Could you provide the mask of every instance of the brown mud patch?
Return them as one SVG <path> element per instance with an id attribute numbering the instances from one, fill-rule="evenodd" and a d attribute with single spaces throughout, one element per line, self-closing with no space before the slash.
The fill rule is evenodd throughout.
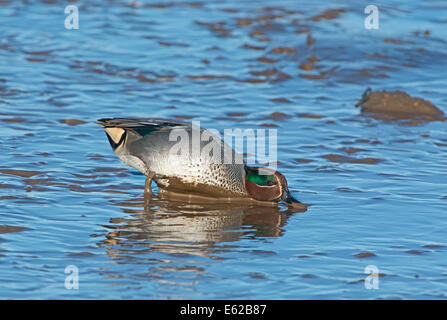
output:
<path id="1" fill-rule="evenodd" d="M 279 70 L 275 68 L 271 68 L 267 69 L 254 71 L 251 71 L 250 74 L 257 78 L 252 78 L 244 80 L 237 80 L 240 82 L 258 83 L 273 82 L 278 82 L 287 80 L 292 78 L 292 76 Z"/>
<path id="2" fill-rule="evenodd" d="M 275 59 L 271 59 L 267 57 L 263 57 L 265 56 L 257 58 L 257 61 L 263 63 L 270 64 L 274 64 L 278 62 L 280 60 Z"/>
<path id="3" fill-rule="evenodd" d="M 446 247 L 444 245 L 440 245 L 430 244 L 428 245 L 424 245 L 423 248 L 432 249 L 441 249 Z"/>
<path id="4" fill-rule="evenodd" d="M 25 179 L 25 182 L 29 185 L 35 186 L 36 185 L 55 186 L 62 186 L 66 185 L 64 183 L 56 182 L 52 179 L 50 178 L 46 178 L 48 179 Z"/>
<path id="5" fill-rule="evenodd" d="M 279 97 L 281 98 L 275 98 L 269 99 L 270 101 L 278 103 L 292 103 L 292 101 L 288 100 L 290 99 Z"/>
<path id="6" fill-rule="evenodd" d="M 294 162 L 299 163 L 308 163 L 313 162 L 313 160 L 301 158 L 296 158 L 298 159 L 294 159 Z"/>
<path id="7" fill-rule="evenodd" d="M 264 76 L 268 77 L 273 76 L 278 74 L 280 72 L 275 68 L 272 68 L 263 70 L 255 71 L 251 71 L 250 74 L 254 76 Z"/>
<path id="8" fill-rule="evenodd" d="M 225 114 L 229 117 L 243 117 L 247 116 L 247 113 L 239 112 L 233 112 Z"/>
<path id="9" fill-rule="evenodd" d="M 360 252 L 360 253 L 353 255 L 357 258 L 365 258 L 373 257 L 377 256 L 373 253 L 369 252 Z"/>
<path id="10" fill-rule="evenodd" d="M 6 169 L 0 169 L 0 173 L 6 174 L 9 175 L 13 175 L 28 178 L 37 175 L 41 174 L 43 172 L 35 171 L 18 170 Z"/>
<path id="11" fill-rule="evenodd" d="M 302 273 L 301 278 L 308 279 L 318 278 L 316 277 L 318 276 L 311 274 L 303 274 Z"/>
<path id="12" fill-rule="evenodd" d="M 230 76 L 226 75 L 187 75 L 186 77 L 190 79 L 199 80 L 208 80 L 223 79 L 230 78 Z"/>
<path id="13" fill-rule="evenodd" d="M 278 121 L 282 121 L 288 118 L 290 118 L 290 116 L 282 112 L 273 112 L 266 118 L 268 119 Z"/>
<path id="14" fill-rule="evenodd" d="M 204 6 L 201 2 L 173 2 L 169 1 L 164 3 L 144 3 L 140 1 L 129 1 L 128 3 L 124 3 L 124 5 L 135 8 L 145 8 L 164 9 L 171 8 L 176 6 L 180 7 L 201 8 Z"/>
<path id="15" fill-rule="evenodd" d="M 301 73 L 300 72 L 299 77 L 310 80 L 322 80 L 329 79 L 329 75 L 330 76 L 334 74 L 335 67 L 328 69 L 319 71 L 318 74 L 305 74 Z M 316 69 L 315 65 L 314 65 L 311 61 L 309 65 L 309 59 L 305 64 L 305 65 L 300 64 L 300 68 L 311 68 L 311 70 L 307 70 L 303 69 L 305 71 L 310 71 Z"/>
<path id="16" fill-rule="evenodd" d="M 0 225 L 0 234 L 9 233 L 21 232 L 22 231 L 28 230 L 28 228 L 15 226 L 5 225 Z"/>
<path id="17" fill-rule="evenodd" d="M 185 43 L 179 42 L 160 41 L 158 41 L 158 44 L 164 46 L 169 47 L 173 46 L 182 47 L 189 47 L 189 45 Z"/>
<path id="18" fill-rule="evenodd" d="M 322 61 L 315 56 L 310 56 L 304 61 L 299 64 L 299 68 L 302 70 L 307 71 L 311 71 L 315 69 L 316 68 L 315 63 L 320 61 Z"/>
<path id="19" fill-rule="evenodd" d="M 305 71 L 310 71 L 314 69 L 315 68 L 313 63 L 309 61 L 305 61 L 301 63 L 300 62 L 299 68 Z"/>
<path id="20" fill-rule="evenodd" d="M 316 39 L 312 37 L 311 33 L 308 33 L 306 39 L 306 44 L 309 46 L 311 46 L 315 44 L 316 40 Z"/>
<path id="21" fill-rule="evenodd" d="M 50 51 L 26 51 L 23 53 L 29 54 L 27 55 L 40 56 L 49 56 L 53 53 Z"/>
<path id="22" fill-rule="evenodd" d="M 94 254 L 90 252 L 82 251 L 84 252 L 71 252 L 67 254 L 67 256 L 72 257 L 89 257 L 94 256 Z"/>
<path id="23" fill-rule="evenodd" d="M 402 91 L 395 91 L 391 92 L 383 91 L 379 91 L 373 92 L 369 87 L 363 94 L 361 100 L 354 106 L 361 107 L 361 112 L 365 114 L 370 114 L 375 118 L 385 120 L 412 120 L 435 121 L 444 121 L 445 117 L 444 112 L 427 100 L 420 98 L 415 98 Z"/>
<path id="24" fill-rule="evenodd" d="M 276 47 L 271 50 L 271 52 L 277 54 L 286 54 L 297 53 L 297 49 L 286 47 Z"/>
<path id="25" fill-rule="evenodd" d="M 300 118 L 317 119 L 321 119 L 326 117 L 321 115 L 316 114 L 306 113 L 299 113 L 298 116 Z"/>
<path id="26" fill-rule="evenodd" d="M 10 184 L 6 184 L 0 183 L 0 189 L 17 189 L 20 187 Z"/>
<path id="27" fill-rule="evenodd" d="M 354 153 L 366 151 L 365 149 L 356 148 L 350 147 L 345 147 L 340 149 L 341 150 L 349 154 L 354 154 Z"/>
<path id="28" fill-rule="evenodd" d="M 82 120 L 74 119 L 64 119 L 59 121 L 61 122 L 59 123 L 62 123 L 72 126 L 83 124 L 87 123 L 86 122 Z"/>
<path id="29" fill-rule="evenodd" d="M 267 47 L 263 46 L 258 46 L 246 44 L 244 44 L 243 47 L 245 49 L 260 51 L 266 50 L 264 49 Z"/>
<path id="30" fill-rule="evenodd" d="M 194 118 L 193 116 L 187 115 L 174 115 L 174 118 L 184 120 L 189 120 Z"/>
<path id="31" fill-rule="evenodd" d="M 413 249 L 405 251 L 406 253 L 416 255 L 420 255 L 424 253 L 424 251 Z"/>
<path id="32" fill-rule="evenodd" d="M 273 128 L 280 127 L 276 124 L 272 123 L 263 123 L 259 125 L 261 126 L 259 127 Z"/>
<path id="33" fill-rule="evenodd" d="M 375 158 L 365 157 L 367 158 L 359 158 L 351 157 L 335 154 L 327 154 L 329 155 L 325 155 L 322 157 L 332 162 L 339 163 L 343 163 L 364 164 L 376 164 L 382 161 L 381 159 Z"/>
<path id="34" fill-rule="evenodd" d="M 335 19 L 341 15 L 341 14 L 346 12 L 345 11 L 344 9 L 328 9 L 319 14 L 316 15 L 310 18 L 313 21 L 317 22 L 323 20 L 331 20 Z"/>
<path id="35" fill-rule="evenodd" d="M 266 279 L 266 278 L 265 274 L 257 272 L 252 272 L 248 273 L 248 276 L 253 279 L 262 279 L 262 280 Z"/>
<path id="36" fill-rule="evenodd" d="M 384 42 L 388 43 L 399 44 L 415 44 L 415 42 L 411 41 L 406 41 L 401 39 L 385 38 L 384 37 Z"/>
<path id="37" fill-rule="evenodd" d="M 2 122 L 11 123 L 20 123 L 25 122 L 25 119 L 21 118 L 10 118 L 6 119 L 1 119 Z"/>
<path id="38" fill-rule="evenodd" d="M 195 21 L 196 24 L 208 28 L 210 32 L 214 33 L 216 36 L 221 37 L 230 37 L 232 34 L 232 30 L 226 26 L 226 22 L 224 21 L 220 21 L 213 23 L 204 22 L 200 21 Z"/>
<path id="39" fill-rule="evenodd" d="M 36 63 L 37 61 L 37 63 L 41 62 L 45 62 L 45 61 L 44 59 L 32 58 L 27 58 L 25 59 L 29 62 Z"/>

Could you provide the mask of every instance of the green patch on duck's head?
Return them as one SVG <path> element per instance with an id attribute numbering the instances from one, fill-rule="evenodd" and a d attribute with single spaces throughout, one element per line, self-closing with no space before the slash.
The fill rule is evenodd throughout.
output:
<path id="1" fill-rule="evenodd" d="M 277 184 L 277 180 L 275 176 L 272 174 L 268 174 L 268 172 L 266 171 L 261 171 L 257 168 L 247 168 L 247 172 L 246 179 L 260 186 L 272 186 Z"/>

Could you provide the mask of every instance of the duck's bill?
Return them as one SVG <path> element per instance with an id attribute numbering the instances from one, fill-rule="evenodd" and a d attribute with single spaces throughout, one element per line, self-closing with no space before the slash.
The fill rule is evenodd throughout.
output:
<path id="1" fill-rule="evenodd" d="M 295 199 L 290 193 L 289 191 L 285 191 L 287 192 L 283 192 L 283 194 L 281 197 L 280 201 L 284 203 L 290 207 L 305 210 L 307 209 L 307 205 L 304 204 Z"/>

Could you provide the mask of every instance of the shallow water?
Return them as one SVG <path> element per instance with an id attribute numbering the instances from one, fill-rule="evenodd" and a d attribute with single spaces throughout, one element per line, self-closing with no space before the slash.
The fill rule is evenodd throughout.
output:
<path id="1" fill-rule="evenodd" d="M 447 58 L 447 20 L 440 13 L 447 9 L 444 1 L 409 2 L 405 1 L 379 2 L 380 30 L 364 29 L 364 6 L 356 2 L 299 4 L 288 0 L 180 2 L 79 1 L 79 30 L 64 29 L 66 1 L 33 1 L 0 1 L 0 196 L 0 298 L 62 299 L 76 298 L 177 299 L 443 299 L 447 298 L 447 185 L 447 137 L 445 121 L 421 122 L 384 121 L 363 115 L 354 106 L 368 86 L 376 90 L 402 90 L 413 96 L 426 98 L 447 113 L 445 62 Z M 101 128 L 93 124 L 98 118 L 113 117 L 158 117 L 200 121 L 204 128 L 276 128 L 278 133 L 278 169 L 286 176 L 295 197 L 310 206 L 306 213 L 289 213 L 284 207 L 274 208 L 252 206 L 240 207 L 194 205 L 156 197 L 146 205 L 143 198 L 144 176 L 120 162 L 111 149 Z M 79 273 L 79 290 L 65 288 L 65 267 L 75 265 Z M 364 284 L 368 264 L 378 267 L 379 288 L 367 290 Z"/>

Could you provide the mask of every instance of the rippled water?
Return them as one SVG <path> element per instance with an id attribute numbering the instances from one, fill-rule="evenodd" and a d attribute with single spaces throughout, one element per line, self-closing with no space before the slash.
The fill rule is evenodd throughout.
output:
<path id="1" fill-rule="evenodd" d="M 423 97 L 447 113 L 447 85 L 445 67 L 447 56 L 447 20 L 441 13 L 447 9 L 445 1 L 391 1 L 375 3 L 380 9 L 380 30 L 364 29 L 364 5 L 356 1 L 302 4 L 290 0 L 268 1 L 87 1 L 69 2 L 79 8 L 79 30 L 64 29 L 66 1 L 1 1 L 0 5 L 0 297 L 59 299 L 75 298 L 182 299 L 277 299 L 400 298 L 443 299 L 447 298 L 447 185 L 447 143 L 446 122 L 387 122 L 362 115 L 354 106 L 368 86 L 376 90 L 403 90 L 412 96 Z M 101 128 L 93 124 L 99 117 L 115 117 L 158 117 L 200 121 L 205 128 L 276 128 L 278 132 L 278 169 L 286 176 L 295 197 L 311 206 L 306 213 L 290 213 L 282 207 L 193 205 L 155 197 L 149 204 L 143 201 L 144 176 L 117 160 Z M 79 290 L 65 289 L 66 266 L 75 265 L 79 273 Z M 364 284 L 368 264 L 378 267 L 379 289 L 367 290 Z"/>

